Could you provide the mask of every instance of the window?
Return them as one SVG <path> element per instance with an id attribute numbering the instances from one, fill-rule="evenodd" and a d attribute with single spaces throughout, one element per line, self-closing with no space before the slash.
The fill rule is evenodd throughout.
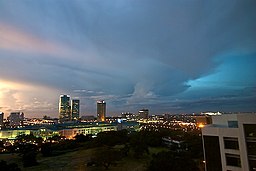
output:
<path id="1" fill-rule="evenodd" d="M 252 159 L 249 159 L 249 161 L 250 171 L 256 171 L 256 158 Z"/>
<path id="2" fill-rule="evenodd" d="M 256 156 L 256 142 L 247 142 L 247 147 L 248 155 L 252 155 Z"/>
<path id="3" fill-rule="evenodd" d="M 256 124 L 244 124 L 244 128 L 245 136 L 248 138 L 256 138 Z"/>
<path id="4" fill-rule="evenodd" d="M 206 163 L 206 167 L 207 171 L 211 171 L 222 170 L 221 158 L 219 142 L 219 137 L 217 136 L 205 136 L 204 134 L 203 138 L 204 144 L 204 150 Z"/>
<path id="5" fill-rule="evenodd" d="M 228 121 L 228 127 L 231 128 L 238 128 L 238 121 Z"/>
<path id="6" fill-rule="evenodd" d="M 226 154 L 226 163 L 228 166 L 232 166 L 241 167 L 240 155 L 239 157 L 239 155 L 231 154 Z"/>
<path id="7" fill-rule="evenodd" d="M 238 138 L 228 137 L 224 137 L 224 145 L 225 149 L 232 149 L 239 150 L 239 147 Z"/>

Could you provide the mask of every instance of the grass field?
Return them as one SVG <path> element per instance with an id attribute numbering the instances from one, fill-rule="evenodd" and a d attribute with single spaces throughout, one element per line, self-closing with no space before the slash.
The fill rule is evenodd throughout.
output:
<path id="1" fill-rule="evenodd" d="M 51 157 L 42 157 L 40 153 L 37 156 L 37 160 L 39 164 L 39 165 L 31 167 L 25 168 L 22 167 L 21 157 L 19 155 L 15 154 L 0 154 L 0 160 L 4 160 L 8 162 L 8 163 L 12 162 L 17 163 L 22 170 L 27 171 L 83 171 L 98 171 L 105 170 L 105 168 L 104 167 L 96 166 L 87 167 L 87 162 L 90 161 L 92 155 L 97 149 L 98 148 L 86 149 L 82 149 L 82 148 L 77 150 L 60 155 Z M 137 159 L 131 156 L 133 155 L 129 155 L 116 163 L 118 163 L 114 166 L 110 166 L 109 171 L 145 171 L 148 163 L 150 162 L 151 156 L 154 152 L 155 153 L 166 150 L 165 148 L 150 148 L 149 150 L 150 154 L 148 155 L 145 154 L 142 158 Z"/>

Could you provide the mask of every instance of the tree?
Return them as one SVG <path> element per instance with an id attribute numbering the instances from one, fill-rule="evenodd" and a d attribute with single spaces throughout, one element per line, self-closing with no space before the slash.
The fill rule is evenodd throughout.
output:
<path id="1" fill-rule="evenodd" d="M 38 137 L 34 136 L 31 132 L 31 134 L 25 135 L 26 134 L 18 135 L 16 138 L 16 142 L 21 143 L 38 143 L 36 144 L 41 145 L 43 141 L 42 137 Z"/>
<path id="2" fill-rule="evenodd" d="M 0 141 L 0 148 L 4 148 L 4 144 L 3 141 Z"/>
<path id="3" fill-rule="evenodd" d="M 23 165 L 24 167 L 28 167 L 33 166 L 38 164 L 38 163 L 36 159 L 37 151 L 37 146 L 33 144 L 25 144 L 22 148 L 21 152 L 22 154 L 22 159 Z"/>
<path id="4" fill-rule="evenodd" d="M 75 138 L 74 136 L 75 140 L 75 141 L 80 142 L 85 142 L 90 140 L 90 137 L 88 136 L 83 135 L 85 134 L 76 134 Z"/>
<path id="5" fill-rule="evenodd" d="M 52 156 L 52 150 L 53 152 L 52 145 L 51 143 L 45 143 L 43 144 L 42 144 L 41 148 L 41 152 L 44 157 L 47 157 Z"/>
<path id="6" fill-rule="evenodd" d="M 104 147 L 100 148 L 93 154 L 92 161 L 98 165 L 98 166 L 102 166 L 106 169 L 108 169 L 111 165 L 115 165 L 116 163 L 116 161 L 120 160 L 122 156 L 121 153 L 121 152 L 109 147 Z"/>
<path id="7" fill-rule="evenodd" d="M 191 156 L 194 158 L 198 159 L 202 159 L 203 157 L 202 138 L 198 133 L 194 133 L 190 132 L 190 133 L 185 134 L 184 138 Z"/>
<path id="8" fill-rule="evenodd" d="M 65 137 L 63 136 L 55 135 L 47 139 L 50 140 L 52 143 L 53 141 L 58 142 L 66 140 L 65 139 Z"/>
<path id="9" fill-rule="evenodd" d="M 199 171 L 199 170 L 196 164 L 192 158 L 187 157 L 186 153 L 175 153 L 170 151 L 168 152 L 161 152 L 155 155 L 153 155 L 153 158 L 150 163 L 148 169 L 148 171 Z"/>
<path id="10" fill-rule="evenodd" d="M 145 143 L 150 146 L 153 147 L 161 146 L 162 144 L 162 137 L 163 137 L 162 133 L 155 131 L 143 131 L 139 132 L 140 136 L 144 138 L 145 139 Z"/>
<path id="11" fill-rule="evenodd" d="M 145 137 L 141 136 L 141 134 L 140 133 L 137 133 L 133 134 L 130 138 L 130 148 L 133 150 L 134 154 L 135 157 L 138 158 L 142 156 L 146 153 L 149 154 L 148 146 L 145 140 Z"/>
<path id="12" fill-rule="evenodd" d="M 96 138 L 97 143 L 104 145 L 112 146 L 120 144 L 122 144 L 126 143 L 128 139 L 127 132 L 126 130 L 121 130 L 123 131 L 112 131 L 100 132 L 97 136 L 97 140 Z"/>
<path id="13" fill-rule="evenodd" d="M 8 171 L 21 171 L 21 170 L 16 163 L 13 163 L 7 164 L 7 162 L 3 160 L 0 161 L 0 166 L 1 170 Z"/>

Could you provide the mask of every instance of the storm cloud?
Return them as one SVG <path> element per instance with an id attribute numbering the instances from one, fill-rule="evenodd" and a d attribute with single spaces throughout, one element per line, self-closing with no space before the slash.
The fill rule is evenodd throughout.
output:
<path id="1" fill-rule="evenodd" d="M 256 1 L 252 0 L 241 1 L 237 0 L 230 0 L 221 2 L 197 0 L 173 1 L 164 0 L 160 1 L 150 0 L 110 0 L 106 1 L 92 0 L 78 0 L 70 1 L 44 0 L 40 1 L 28 0 L 16 1 L 0 0 L 0 81 L 4 82 L 25 84 L 36 87 L 44 87 L 45 94 L 35 88 L 31 93 L 21 96 L 19 100 L 24 99 L 23 110 L 32 116 L 43 113 L 57 116 L 57 103 L 60 93 L 69 94 L 74 97 L 81 99 L 81 114 L 95 114 L 95 100 L 100 99 L 106 99 L 109 114 L 116 115 L 120 112 L 130 110 L 134 113 L 142 107 L 149 108 L 153 113 L 170 112 L 199 112 L 203 110 L 208 110 L 243 111 L 256 111 L 256 106 L 252 103 L 248 103 L 246 98 L 256 102 L 255 91 L 251 92 L 249 87 L 255 87 L 256 79 L 256 21 L 256 13 L 255 9 Z M 3 93 L 0 97 L 0 107 L 5 106 L 8 96 Z M 29 103 L 36 98 L 38 102 L 36 107 Z M 9 111 L 19 109 L 18 105 L 9 107 Z M 10 92 L 23 91 L 12 86 Z M 235 95 L 227 101 L 220 99 Z M 43 104 L 49 104 L 49 110 L 45 109 Z M 54 92 L 51 96 L 47 97 L 48 92 Z M 220 103 L 211 103 L 216 100 Z"/>

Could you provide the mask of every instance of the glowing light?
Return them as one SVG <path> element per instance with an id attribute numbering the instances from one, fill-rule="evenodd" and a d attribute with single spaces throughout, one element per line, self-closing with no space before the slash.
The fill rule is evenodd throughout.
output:
<path id="1" fill-rule="evenodd" d="M 199 123 L 198 126 L 199 128 L 203 128 L 205 125 L 201 123 Z"/>

